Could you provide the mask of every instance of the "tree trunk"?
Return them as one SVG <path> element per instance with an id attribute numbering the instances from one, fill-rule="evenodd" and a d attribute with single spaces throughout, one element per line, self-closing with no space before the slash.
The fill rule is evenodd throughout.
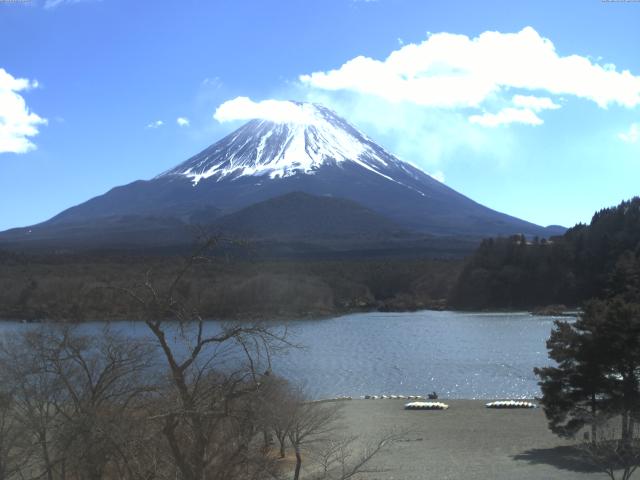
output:
<path id="1" fill-rule="evenodd" d="M 629 372 L 625 372 L 623 382 L 623 394 L 622 405 L 623 409 L 622 420 L 622 437 L 623 447 L 625 451 L 627 455 L 632 447 L 633 435 L 633 416 L 634 404 L 633 399 L 635 396 L 635 378 L 632 368 Z"/>
<path id="2" fill-rule="evenodd" d="M 299 480 L 299 478 L 301 467 L 302 460 L 300 450 L 298 446 L 295 446 L 296 463 L 294 475 L 294 480 Z"/>
<path id="3" fill-rule="evenodd" d="M 621 430 L 621 436 L 622 446 L 626 454 L 627 450 L 630 445 L 629 430 L 629 415 L 626 410 L 622 413 L 621 418 L 622 423 Z"/>
<path id="4" fill-rule="evenodd" d="M 48 444 L 46 436 L 46 432 L 40 431 L 39 435 L 43 458 L 45 466 L 46 476 L 47 480 L 53 480 L 53 468 L 49 453 Z M 65 474 L 63 470 L 61 477 L 64 478 Z"/>
<path id="5" fill-rule="evenodd" d="M 285 458 L 286 454 L 286 450 L 285 449 L 286 445 L 284 440 L 281 440 L 280 443 L 280 458 Z"/>
<path id="6" fill-rule="evenodd" d="M 61 473 L 61 477 L 60 478 L 64 480 L 66 479 L 66 459 L 63 458 L 61 463 L 61 467 L 60 469 Z M 52 473 L 52 470 L 49 471 Z"/>
<path id="7" fill-rule="evenodd" d="M 597 442 L 597 427 L 596 420 L 597 410 L 596 395 L 592 393 L 591 404 L 591 411 L 592 415 L 591 428 L 591 443 L 595 446 Z"/>

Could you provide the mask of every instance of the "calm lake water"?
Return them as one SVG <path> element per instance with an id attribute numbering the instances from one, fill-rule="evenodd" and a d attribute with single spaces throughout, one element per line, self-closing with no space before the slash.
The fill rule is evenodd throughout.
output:
<path id="1" fill-rule="evenodd" d="M 273 372 L 303 383 L 308 393 L 317 399 L 341 395 L 358 396 L 369 394 L 425 394 L 435 390 L 442 398 L 477 398 L 484 399 L 529 397 L 540 395 L 532 368 L 549 364 L 545 344 L 553 324 L 554 317 L 539 317 L 524 313 L 471 313 L 422 311 L 407 313 L 371 313 L 350 315 L 327 319 L 296 321 L 289 324 L 290 340 L 305 348 L 291 350 L 273 359 Z M 114 327 L 136 337 L 148 336 L 145 325 L 128 322 L 116 322 Z M 0 323 L 0 332 L 34 327 L 12 322 Z M 105 324 L 91 323 L 81 327 L 93 333 L 100 333 Z M 208 327 L 215 329 L 220 325 L 212 320 Z"/>

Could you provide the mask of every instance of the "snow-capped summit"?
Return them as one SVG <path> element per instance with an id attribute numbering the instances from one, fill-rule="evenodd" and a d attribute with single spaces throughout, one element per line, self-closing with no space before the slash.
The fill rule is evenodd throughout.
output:
<path id="1" fill-rule="evenodd" d="M 159 176 L 180 175 L 190 178 L 195 186 L 202 180 L 212 178 L 218 181 L 225 179 L 235 179 L 247 176 L 267 176 L 271 179 L 284 178 L 299 174 L 314 174 L 324 165 L 337 166 L 345 162 L 350 162 L 392 181 L 399 181 L 392 176 L 394 169 L 400 169 L 405 174 L 415 175 L 415 169 L 387 152 L 362 133 L 332 111 L 318 104 L 295 102 L 290 102 L 294 114 L 282 115 L 279 121 L 265 120 L 253 120 L 202 152 Z"/>

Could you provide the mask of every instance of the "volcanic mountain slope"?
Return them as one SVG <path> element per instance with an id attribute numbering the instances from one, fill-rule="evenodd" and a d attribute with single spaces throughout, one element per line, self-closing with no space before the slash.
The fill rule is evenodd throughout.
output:
<path id="1" fill-rule="evenodd" d="M 221 232 L 226 232 L 243 237 L 275 240 L 332 238 L 341 239 L 359 237 L 363 239 L 411 238 L 411 234 L 383 216 L 368 209 L 352 201 L 330 197 L 321 197 L 299 192 L 294 192 L 254 204 L 219 219 L 213 225 Z"/>
<path id="2" fill-rule="evenodd" d="M 48 221 L 32 227 L 11 230 L 0 235 L 0 242 L 42 241 L 51 244 L 65 244 L 71 231 L 76 242 L 82 241 L 83 234 L 89 244 L 104 229 L 114 235 L 113 225 L 118 223 L 120 233 L 143 240 L 146 234 L 151 242 L 167 232 L 167 225 L 174 221 L 182 225 L 219 223 L 221 218 L 253 204 L 294 192 L 348 200 L 358 204 L 361 212 L 374 213 L 402 229 L 424 234 L 480 237 L 520 233 L 543 236 L 561 233 L 561 229 L 550 230 L 482 206 L 432 178 L 417 168 L 396 158 L 333 112 L 317 104 L 293 103 L 299 113 L 294 121 L 276 122 L 253 120 L 183 163 L 147 181 L 138 181 L 122 186 L 62 212 Z M 292 215 L 289 230 L 295 230 L 295 225 L 304 215 Z M 182 241 L 183 235 L 173 234 L 173 242 Z M 163 225 L 159 231 L 154 231 L 153 222 Z M 122 222 L 132 224 L 123 229 Z"/>

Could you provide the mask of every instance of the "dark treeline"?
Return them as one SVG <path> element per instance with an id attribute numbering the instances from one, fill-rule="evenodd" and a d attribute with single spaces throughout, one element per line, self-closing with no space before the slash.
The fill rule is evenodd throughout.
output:
<path id="1" fill-rule="evenodd" d="M 461 260 L 411 259 L 317 260 L 292 260 L 270 261 L 218 257 L 215 262 L 200 262 L 190 270 L 181 283 L 181 293 L 205 317 L 229 318 L 322 316 L 346 312 L 372 310 L 400 310 L 443 307 L 461 268 Z M 138 306 L 120 292 L 147 275 L 159 285 L 166 285 L 181 267 L 183 259 L 177 256 L 148 257 L 117 255 L 31 255 L 0 252 L 0 317 L 7 319 L 49 319 L 71 321 L 94 319 L 131 319 L 139 315 Z"/>
<path id="2" fill-rule="evenodd" d="M 485 240 L 464 267 L 450 297 L 450 304 L 458 308 L 479 309 L 533 308 L 561 304 L 576 307 L 589 298 L 607 298 L 618 294 L 630 299 L 635 298 L 640 290 L 640 198 L 636 197 L 617 206 L 601 210 L 594 215 L 589 225 L 579 224 L 567 231 L 563 236 L 545 240 L 536 239 L 528 240 L 521 236 Z"/>

